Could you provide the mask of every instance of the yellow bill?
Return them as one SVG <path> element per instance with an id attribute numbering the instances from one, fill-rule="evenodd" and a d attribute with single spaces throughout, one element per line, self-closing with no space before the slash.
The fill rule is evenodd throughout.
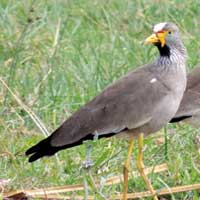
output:
<path id="1" fill-rule="evenodd" d="M 145 41 L 145 43 L 150 44 L 154 44 L 160 42 L 161 43 L 161 47 L 163 47 L 165 44 L 165 39 L 166 31 L 161 32 L 155 33 L 148 37 Z"/>

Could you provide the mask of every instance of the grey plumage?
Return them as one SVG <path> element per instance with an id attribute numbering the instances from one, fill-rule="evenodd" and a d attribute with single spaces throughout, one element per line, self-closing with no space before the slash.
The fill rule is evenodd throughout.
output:
<path id="1" fill-rule="evenodd" d="M 50 136 L 29 149 L 26 153 L 28 155 L 33 154 L 29 160 L 31 162 L 46 155 L 52 155 L 60 150 L 81 144 L 83 140 L 92 139 L 96 134 L 100 137 L 108 137 L 114 135 L 116 135 L 130 138 L 135 137 L 141 132 L 147 135 L 157 131 L 165 125 L 175 114 L 178 108 L 186 86 L 186 74 L 185 69 L 186 55 L 186 51 L 180 38 L 178 28 L 173 23 L 162 23 L 154 26 L 154 31 L 170 31 L 165 36 L 165 45 L 157 40 L 153 43 L 159 48 L 160 56 L 156 61 L 151 64 L 145 65 L 131 72 L 106 88 L 101 93 L 75 113 L 67 120 Z"/>
<path id="2" fill-rule="evenodd" d="M 187 86 L 182 100 L 179 108 L 176 114 L 171 121 L 171 122 L 175 122 L 182 121 L 186 122 L 194 126 L 195 127 L 200 127 L 200 67 L 198 67 L 193 70 L 187 76 Z"/>

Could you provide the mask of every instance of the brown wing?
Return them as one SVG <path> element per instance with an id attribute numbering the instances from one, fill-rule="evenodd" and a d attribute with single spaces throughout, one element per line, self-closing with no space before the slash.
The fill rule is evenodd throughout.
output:
<path id="1" fill-rule="evenodd" d="M 67 120 L 55 131 L 51 137 L 51 145 L 57 147 L 67 145 L 76 142 L 90 134 L 100 134 L 98 135 L 113 133 L 118 133 L 126 128 L 130 129 L 138 127 L 144 124 L 150 120 L 152 115 L 156 110 L 157 106 L 159 107 L 163 100 L 168 94 L 169 90 L 158 80 L 152 84 L 150 81 L 155 78 L 154 74 L 148 71 L 148 68 L 142 68 L 137 70 L 130 73 L 119 80 L 115 83 L 106 88 L 105 90 L 75 113 Z"/>

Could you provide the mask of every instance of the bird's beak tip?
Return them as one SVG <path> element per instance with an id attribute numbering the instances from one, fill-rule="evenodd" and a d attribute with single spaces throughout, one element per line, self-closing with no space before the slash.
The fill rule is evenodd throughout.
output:
<path id="1" fill-rule="evenodd" d="M 146 38 L 144 42 L 146 44 L 153 44 L 157 42 L 158 42 L 158 38 L 154 32 L 153 34 Z"/>

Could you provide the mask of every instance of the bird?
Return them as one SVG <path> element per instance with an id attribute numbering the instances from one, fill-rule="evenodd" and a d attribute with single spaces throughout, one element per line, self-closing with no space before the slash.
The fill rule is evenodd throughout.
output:
<path id="1" fill-rule="evenodd" d="M 171 119 L 170 123 L 173 123 L 182 121 L 187 123 L 193 126 L 194 127 L 199 128 L 200 126 L 200 66 L 199 66 L 195 68 L 187 75 L 187 84 L 186 89 L 184 93 L 183 98 L 181 102 L 178 110 L 174 117 Z"/>
<path id="2" fill-rule="evenodd" d="M 113 136 L 122 137 L 129 140 L 128 154 L 124 166 L 123 174 L 124 178 L 122 199 L 127 200 L 128 180 L 128 172 L 130 168 L 130 161 L 135 139 L 138 139 L 138 155 L 136 164 L 139 172 L 143 179 L 154 200 L 159 200 L 152 185 L 148 178 L 144 173 L 143 152 L 143 141 L 144 137 L 159 130 L 172 119 L 177 111 L 186 87 L 186 71 L 187 51 L 182 41 L 178 26 L 171 22 L 162 22 L 153 26 L 152 34 L 145 39 L 145 44 L 151 44 L 158 48 L 159 54 L 156 59 L 152 62 L 139 67 L 133 70 L 105 88 L 104 90 L 90 101 L 84 105 L 70 117 L 48 137 L 28 149 L 25 154 L 29 156 L 29 163 L 46 156 L 51 156 L 61 150 L 77 146 L 81 144 L 86 140 L 92 140 L 98 136 L 98 138 L 109 137 Z"/>

